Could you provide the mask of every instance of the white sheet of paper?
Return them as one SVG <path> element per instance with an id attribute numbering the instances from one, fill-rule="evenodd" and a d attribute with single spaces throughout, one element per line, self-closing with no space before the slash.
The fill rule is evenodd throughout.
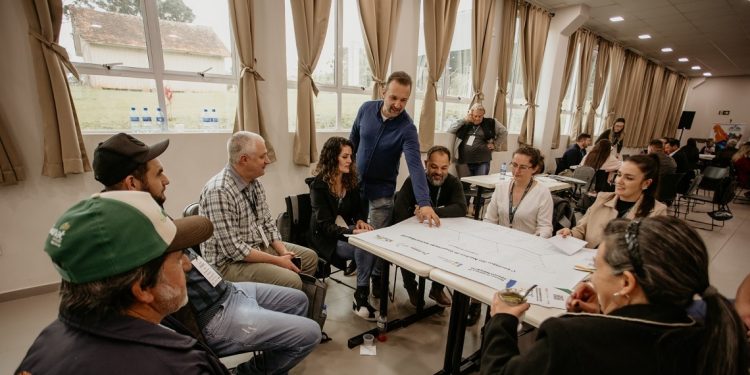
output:
<path id="1" fill-rule="evenodd" d="M 367 356 L 375 356 L 376 354 L 376 346 L 372 345 L 374 346 L 367 347 L 363 345 L 360 345 L 360 355 Z"/>
<path id="2" fill-rule="evenodd" d="M 560 235 L 557 235 L 548 239 L 547 240 L 551 243 L 557 248 L 564 252 L 565 254 L 572 255 L 574 254 L 586 246 L 587 242 L 571 236 L 564 238 Z"/>

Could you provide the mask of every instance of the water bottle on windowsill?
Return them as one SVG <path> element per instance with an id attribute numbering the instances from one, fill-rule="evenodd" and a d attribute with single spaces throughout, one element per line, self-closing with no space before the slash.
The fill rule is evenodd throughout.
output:
<path id="1" fill-rule="evenodd" d="M 500 168 L 501 179 L 503 179 L 506 177 L 507 173 L 507 163 L 503 162 Z"/>
<path id="2" fill-rule="evenodd" d="M 138 132 L 138 131 L 140 127 L 140 117 L 136 109 L 136 107 L 131 107 L 129 116 L 130 128 L 131 132 Z"/>

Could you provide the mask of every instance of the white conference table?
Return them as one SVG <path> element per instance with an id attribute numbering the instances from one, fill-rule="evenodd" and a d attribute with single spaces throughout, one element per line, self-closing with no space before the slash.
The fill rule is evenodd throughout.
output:
<path id="1" fill-rule="evenodd" d="M 513 179 L 510 175 L 504 175 L 500 173 L 493 173 L 495 174 L 470 176 L 462 177 L 460 181 L 467 183 L 472 184 L 477 186 L 477 193 L 474 200 L 474 219 L 479 219 L 479 214 L 481 210 L 481 197 L 485 190 L 492 190 L 501 181 Z M 535 180 L 553 192 L 564 190 L 572 188 L 572 185 L 566 182 L 556 180 L 547 176 L 535 176 Z"/>

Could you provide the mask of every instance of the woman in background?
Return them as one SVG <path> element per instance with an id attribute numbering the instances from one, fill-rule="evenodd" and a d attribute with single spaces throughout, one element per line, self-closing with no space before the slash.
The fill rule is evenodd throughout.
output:
<path id="1" fill-rule="evenodd" d="M 612 143 L 607 139 L 599 139 L 590 152 L 585 155 L 581 162 L 581 165 L 588 166 L 597 171 L 593 180 L 594 186 L 594 191 L 599 192 L 613 191 L 610 182 L 616 171 L 618 170 L 622 163 L 612 152 Z"/>
<path id="2" fill-rule="evenodd" d="M 675 374 L 744 375 L 748 373 L 746 332 L 731 303 L 722 297 L 709 281 L 708 267 L 709 257 L 704 243 L 699 234 L 682 221 L 669 215 L 631 221 L 617 219 L 608 224 L 604 233 L 604 240 L 595 257 L 595 269 L 590 282 L 579 284 L 567 302 L 569 314 L 547 320 L 540 326 L 536 342 L 523 356 L 519 354 L 517 332 L 518 319 L 529 307 L 528 302 L 510 307 L 496 294 L 491 311 L 492 317 L 486 326 L 481 364 L 481 374 Z M 705 321 L 698 323 L 686 314 L 696 295 L 707 305 Z"/>
<path id="3" fill-rule="evenodd" d="M 601 140 L 605 139 L 610 141 L 611 145 L 616 148 L 617 155 L 620 154 L 623 147 L 624 134 L 625 120 L 624 118 L 617 118 L 613 124 L 612 128 L 606 130 L 600 134 L 596 141 L 597 144 Z"/>
<path id="4" fill-rule="evenodd" d="M 658 160 L 656 156 L 652 155 L 634 155 L 621 165 L 615 179 L 615 192 L 598 193 L 596 200 L 576 226 L 571 229 L 566 228 L 560 229 L 557 233 L 565 237 L 571 235 L 576 238 L 586 240 L 588 248 L 596 248 L 602 241 L 604 229 L 609 222 L 616 218 L 625 218 L 630 219 L 661 215 L 666 215 L 667 207 L 655 199 L 655 195 L 658 185 Z"/>

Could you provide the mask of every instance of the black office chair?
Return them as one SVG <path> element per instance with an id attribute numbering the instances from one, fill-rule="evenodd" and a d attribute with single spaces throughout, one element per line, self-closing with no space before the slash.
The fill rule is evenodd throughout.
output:
<path id="1" fill-rule="evenodd" d="M 676 197 L 678 191 L 678 187 L 682 184 L 682 180 L 685 176 L 685 173 L 676 173 L 672 174 L 667 174 L 660 176 L 659 183 L 657 190 L 657 200 L 665 204 L 669 207 L 671 207 Z"/>
<path id="2" fill-rule="evenodd" d="M 701 224 L 710 225 L 711 232 L 716 226 L 723 227 L 724 221 L 734 218 L 728 206 L 734 197 L 737 183 L 735 179 L 729 175 L 728 168 L 719 168 L 710 171 L 709 167 L 705 170 L 711 173 L 708 176 L 705 172 L 702 176 L 696 176 L 697 183 L 693 183 L 704 190 L 713 194 L 701 194 L 697 191 L 685 195 L 686 205 L 686 210 L 684 214 L 684 220 Z M 698 202 L 711 204 L 711 211 L 705 212 L 712 219 L 709 222 L 686 218 L 692 208 L 695 212 L 695 207 Z M 721 171 L 721 169 L 726 169 L 726 171 Z"/>

